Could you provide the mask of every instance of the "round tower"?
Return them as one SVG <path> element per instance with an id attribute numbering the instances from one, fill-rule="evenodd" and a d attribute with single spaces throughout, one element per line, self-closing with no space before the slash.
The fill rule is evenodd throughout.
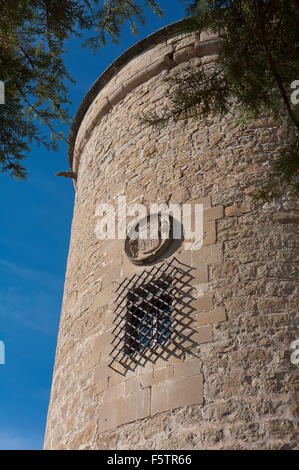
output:
<path id="1" fill-rule="evenodd" d="M 191 118 L 170 124 L 159 130 L 140 124 L 140 116 L 144 113 L 163 110 L 167 104 L 167 76 L 184 68 L 189 63 L 213 63 L 220 42 L 212 33 L 180 34 L 180 22 L 162 29 L 136 44 L 116 60 L 93 85 L 82 102 L 73 123 L 69 151 L 70 168 L 75 176 L 76 195 L 63 301 L 45 440 L 45 449 L 268 449 L 295 447 L 295 374 L 297 366 L 292 364 L 290 346 L 295 339 L 296 289 L 293 262 L 295 251 L 295 217 L 288 207 L 273 205 L 253 205 L 250 194 L 263 181 L 264 165 L 279 147 L 284 135 L 277 122 L 260 119 L 241 129 L 234 109 L 224 118 L 212 115 L 205 119 Z M 142 226 L 149 230 L 151 222 L 146 212 L 155 203 L 174 209 L 168 221 L 171 226 L 167 237 L 163 237 L 164 220 L 157 208 L 154 214 L 158 229 L 153 237 L 143 240 L 140 235 Z M 126 221 L 137 235 L 133 240 L 123 229 Z M 112 211 L 106 224 L 102 224 L 105 207 Z M 196 220 L 202 236 L 196 239 Z M 110 230 L 110 237 L 103 237 L 104 225 L 106 233 Z M 195 235 L 187 237 L 192 228 Z"/>

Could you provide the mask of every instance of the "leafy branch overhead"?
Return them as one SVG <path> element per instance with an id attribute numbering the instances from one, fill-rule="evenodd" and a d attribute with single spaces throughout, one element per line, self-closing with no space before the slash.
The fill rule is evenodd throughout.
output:
<path id="1" fill-rule="evenodd" d="M 126 0 L 0 0 L 0 80 L 5 83 L 5 105 L 0 105 L 0 171 L 8 171 L 10 175 L 18 179 L 26 177 L 26 171 L 21 161 L 28 155 L 33 141 L 45 145 L 47 149 L 57 150 L 59 141 L 66 140 L 65 135 L 58 130 L 60 125 L 69 125 L 71 118 L 67 109 L 70 104 L 69 85 L 74 82 L 64 65 L 65 41 L 75 36 L 82 38 L 82 45 L 95 51 L 107 42 L 108 37 L 116 43 L 119 39 L 122 26 L 126 23 L 130 24 L 133 33 L 138 33 L 138 24 L 145 24 L 145 14 L 141 4 L 151 8 L 158 15 L 163 14 L 155 0 L 138 1 Z M 91 34 L 88 39 L 83 39 L 83 35 Z"/>
<path id="2" fill-rule="evenodd" d="M 286 189 L 294 196 L 299 196 L 298 172 L 299 168 L 299 106 L 291 103 L 291 85 L 299 76 L 298 50 L 299 42 L 299 0 L 198 0 L 193 2 L 188 10 L 190 17 L 186 31 L 211 30 L 221 38 L 220 49 L 216 60 L 210 67 L 202 63 L 186 67 L 181 73 L 173 72 L 166 80 L 169 86 L 169 102 L 165 108 L 165 112 L 161 114 L 154 112 L 141 116 L 141 122 L 157 127 L 162 127 L 172 120 L 184 119 L 191 116 L 206 117 L 212 112 L 224 115 L 231 109 L 233 102 L 238 108 L 243 124 L 253 119 L 267 115 L 272 118 L 280 120 L 289 136 L 289 143 L 284 146 L 278 156 L 273 156 L 264 186 L 256 189 L 256 199 L 268 200 L 282 195 Z"/>

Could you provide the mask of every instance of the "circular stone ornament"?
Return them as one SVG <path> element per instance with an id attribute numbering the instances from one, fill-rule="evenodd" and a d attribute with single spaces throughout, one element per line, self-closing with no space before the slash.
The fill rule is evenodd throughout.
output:
<path id="1" fill-rule="evenodd" d="M 125 241 L 125 252 L 129 259 L 133 264 L 140 265 L 147 264 L 157 259 L 170 245 L 173 239 L 173 233 L 171 220 L 171 216 L 160 214 L 152 214 L 141 219 L 130 228 L 128 235 Z"/>

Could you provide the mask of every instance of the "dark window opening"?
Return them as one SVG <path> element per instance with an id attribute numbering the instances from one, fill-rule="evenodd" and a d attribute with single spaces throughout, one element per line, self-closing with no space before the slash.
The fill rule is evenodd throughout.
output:
<path id="1" fill-rule="evenodd" d="M 136 352 L 142 352 L 159 344 L 162 345 L 170 338 L 172 329 L 171 330 L 173 306 L 172 307 L 173 300 L 171 278 L 166 278 L 141 285 L 127 294 L 127 308 L 125 329 L 124 354 L 132 355 Z"/>

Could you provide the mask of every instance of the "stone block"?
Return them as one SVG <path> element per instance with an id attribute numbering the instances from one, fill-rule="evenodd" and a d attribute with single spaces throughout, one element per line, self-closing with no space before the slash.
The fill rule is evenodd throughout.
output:
<path id="1" fill-rule="evenodd" d="M 117 409 L 119 408 L 119 404 L 117 408 L 116 409 L 115 403 L 108 403 L 104 406 L 102 405 L 99 412 L 98 426 L 98 430 L 100 433 L 116 427 L 119 425 L 119 417 L 117 414 Z"/>
<path id="2" fill-rule="evenodd" d="M 152 371 L 150 372 L 149 372 L 142 374 L 139 375 L 138 378 L 140 382 L 142 388 L 146 388 L 152 385 L 153 381 L 153 371 Z"/>
<path id="3" fill-rule="evenodd" d="M 195 360 L 189 361 L 179 363 L 174 366 L 174 379 L 176 379 L 180 377 L 187 377 L 197 375 L 199 375 L 201 371 L 202 362 L 199 358 Z"/>
<path id="4" fill-rule="evenodd" d="M 178 255 L 177 257 L 180 262 L 188 267 L 192 266 L 191 265 L 191 251 L 189 250 L 182 250 Z"/>
<path id="5" fill-rule="evenodd" d="M 95 310 L 107 305 L 109 305 L 112 301 L 113 286 L 111 285 L 102 290 L 94 296 L 94 308 Z"/>
<path id="6" fill-rule="evenodd" d="M 146 71 L 142 69 L 142 70 L 138 72 L 134 75 L 129 78 L 128 80 L 123 83 L 124 94 L 126 95 L 132 91 L 137 87 L 143 83 L 148 79 L 146 73 Z"/>
<path id="7" fill-rule="evenodd" d="M 203 209 L 206 209 L 211 208 L 211 197 L 205 197 L 201 198 L 197 198 L 191 201 L 190 203 L 199 205 L 203 205 Z"/>
<path id="8" fill-rule="evenodd" d="M 104 404 L 117 401 L 125 395 L 125 382 L 122 382 L 118 384 L 113 386 L 109 386 L 104 395 Z"/>
<path id="9" fill-rule="evenodd" d="M 193 46 L 196 40 L 199 40 L 199 33 L 190 33 L 185 37 L 181 39 L 181 40 L 176 43 L 175 48 L 176 51 L 184 48 L 189 46 Z"/>
<path id="10" fill-rule="evenodd" d="M 224 213 L 224 209 L 222 205 L 218 205 L 220 206 L 215 206 L 204 210 L 203 216 L 204 224 L 207 222 L 215 220 L 223 217 Z"/>
<path id="11" fill-rule="evenodd" d="M 223 260 L 223 247 L 222 243 L 217 243 L 213 245 L 204 246 L 199 250 L 192 250 L 192 265 L 196 267 L 201 265 L 214 264 L 221 263 Z"/>
<path id="12" fill-rule="evenodd" d="M 207 283 L 208 281 L 208 267 L 205 263 L 205 265 L 200 265 L 198 266 L 190 272 L 193 278 L 190 282 L 190 285 L 197 285 L 203 283 Z"/>
<path id="13" fill-rule="evenodd" d="M 109 366 L 110 361 L 106 361 L 96 367 L 94 371 L 94 382 L 96 382 L 105 378 L 112 376 L 113 372 L 113 371 Z"/>
<path id="14" fill-rule="evenodd" d="M 113 106 L 115 105 L 125 97 L 125 93 L 124 89 L 122 85 L 121 85 L 110 94 L 109 95 L 109 101 Z"/>
<path id="15" fill-rule="evenodd" d="M 117 384 L 124 382 L 126 379 L 126 377 L 124 375 L 120 374 L 115 374 L 113 371 L 113 376 L 112 374 L 109 380 L 109 384 L 111 387 Z"/>
<path id="16" fill-rule="evenodd" d="M 120 398 L 112 403 L 103 404 L 99 412 L 98 427 L 98 432 L 101 433 L 111 429 L 118 428 L 116 427 L 148 417 L 150 413 L 150 389 L 146 389 L 139 392 Z"/>
<path id="17" fill-rule="evenodd" d="M 247 213 L 251 211 L 251 207 L 249 206 L 237 207 L 239 206 L 230 206 L 225 208 L 225 216 L 232 216 L 241 215 L 245 213 Z"/>
<path id="18" fill-rule="evenodd" d="M 105 378 L 100 380 L 95 384 L 93 388 L 94 390 L 95 395 L 99 394 L 107 390 L 108 386 L 108 377 Z"/>
<path id="19" fill-rule="evenodd" d="M 109 331 L 104 332 L 106 333 L 101 334 L 95 338 L 94 343 L 93 349 L 98 350 L 102 352 L 102 354 L 109 354 L 110 350 L 112 349 L 111 342 L 113 338 L 113 336 L 111 330 Z"/>
<path id="20" fill-rule="evenodd" d="M 200 41 L 205 41 L 210 40 L 216 38 L 220 37 L 219 36 L 217 32 L 213 31 L 210 29 L 203 31 L 200 32 Z"/>
<path id="21" fill-rule="evenodd" d="M 173 379 L 173 367 L 158 368 L 157 370 L 154 366 L 154 371 L 153 384 L 157 384 L 157 383 L 168 380 Z"/>
<path id="22" fill-rule="evenodd" d="M 96 114 L 92 122 L 91 126 L 93 126 L 109 112 L 112 108 L 111 104 L 108 99 L 109 98 L 105 97 L 96 105 Z"/>
<path id="23" fill-rule="evenodd" d="M 144 270 L 144 266 L 138 266 L 131 263 L 126 255 L 123 255 L 122 260 L 123 260 L 122 265 L 122 271 L 123 277 L 128 277 L 132 276 L 136 273 L 140 273 Z"/>
<path id="24" fill-rule="evenodd" d="M 174 49 L 172 45 L 167 45 L 166 43 L 162 46 L 159 45 L 159 46 L 152 49 L 149 59 L 150 63 L 156 63 L 156 62 L 165 60 L 165 57 L 168 57 L 168 55 L 172 54 Z"/>
<path id="25" fill-rule="evenodd" d="M 202 344 L 210 342 L 214 341 L 213 340 L 212 327 L 209 325 L 199 328 L 191 337 L 192 341 L 197 344 Z"/>
<path id="26" fill-rule="evenodd" d="M 102 352 L 98 349 L 89 354 L 90 355 L 86 358 L 85 365 L 85 370 L 87 370 L 94 367 L 100 363 L 101 353 Z"/>
<path id="27" fill-rule="evenodd" d="M 202 42 L 197 41 L 195 44 L 194 48 L 196 52 L 197 57 L 213 56 L 213 57 L 217 58 L 217 53 L 221 47 L 221 41 L 218 37 L 214 39 L 210 39 L 206 41 Z"/>
<path id="28" fill-rule="evenodd" d="M 197 325 L 202 325 L 212 323 L 218 323 L 226 320 L 226 313 L 224 308 L 215 308 L 215 309 L 197 314 L 196 317 Z"/>
<path id="29" fill-rule="evenodd" d="M 286 224 L 299 224 L 299 214 L 294 212 L 278 212 L 273 215 L 273 221 L 277 223 Z"/>
<path id="30" fill-rule="evenodd" d="M 122 255 L 123 253 L 123 244 L 124 244 L 123 240 L 118 240 L 118 239 L 110 242 L 108 246 L 105 249 L 105 253 L 108 260 L 112 262 L 116 262 L 120 265 Z"/>
<path id="31" fill-rule="evenodd" d="M 134 377 L 130 379 L 125 381 L 124 383 L 125 389 L 125 395 L 127 395 L 138 392 L 142 389 L 140 381 L 138 377 Z"/>
<path id="32" fill-rule="evenodd" d="M 115 371 L 113 371 L 109 380 L 109 385 L 112 386 L 118 384 L 127 380 L 130 378 L 134 377 L 136 374 L 137 373 L 133 370 L 129 370 L 128 372 L 127 370 L 124 376 L 123 373 L 115 373 Z M 117 364 L 115 364 L 115 367 L 117 367 Z M 122 369 L 121 372 L 124 372 Z"/>
<path id="33" fill-rule="evenodd" d="M 114 285 L 113 283 L 118 280 L 119 280 L 121 271 L 121 258 L 117 260 L 104 266 L 103 265 L 102 274 L 102 290 L 109 286 Z"/>
<path id="34" fill-rule="evenodd" d="M 215 244 L 217 240 L 216 229 L 215 224 L 211 229 L 210 231 L 204 231 L 203 238 L 203 246 L 207 246 Z"/>
<path id="35" fill-rule="evenodd" d="M 211 296 L 209 295 L 204 295 L 198 298 L 193 301 L 193 308 L 197 311 L 204 311 L 213 309 L 213 300 Z"/>
<path id="36" fill-rule="evenodd" d="M 148 65 L 145 70 L 145 75 L 146 73 L 147 79 L 151 78 L 166 69 L 170 66 L 170 62 L 169 58 L 166 54 L 165 56 Z"/>
<path id="37" fill-rule="evenodd" d="M 191 59 L 197 56 L 195 49 L 193 45 L 189 45 L 191 46 L 188 46 L 175 52 L 173 57 L 176 64 L 180 64 L 186 62 Z"/>
<path id="38" fill-rule="evenodd" d="M 167 382 L 163 382 L 152 386 L 151 415 L 154 415 L 161 412 L 190 405 L 199 404 L 203 403 L 203 382 L 201 374 L 196 376 L 180 378 L 177 380 Z"/>
<path id="39" fill-rule="evenodd" d="M 168 400 L 168 396 L 167 392 L 168 390 L 168 386 L 165 381 L 156 385 L 152 386 L 151 393 L 151 415 L 155 415 L 155 414 L 169 410 Z"/>

